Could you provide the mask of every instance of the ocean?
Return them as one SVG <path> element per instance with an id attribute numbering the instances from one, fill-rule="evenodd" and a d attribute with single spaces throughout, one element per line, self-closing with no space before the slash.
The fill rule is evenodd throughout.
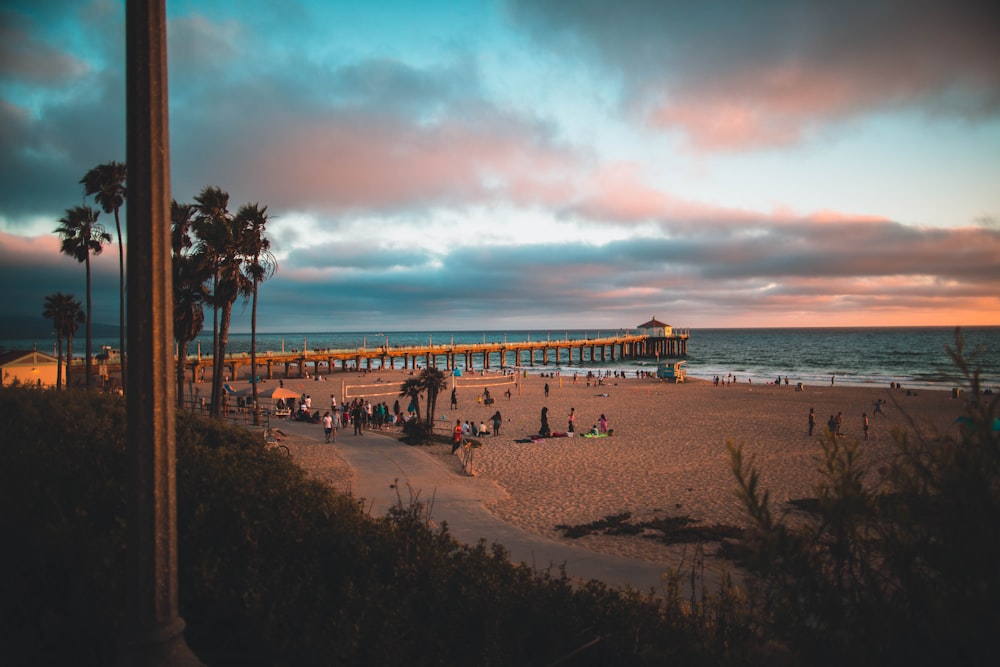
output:
<path id="1" fill-rule="evenodd" d="M 742 382 L 766 383 L 788 376 L 790 384 L 829 385 L 832 376 L 837 384 L 887 386 L 894 381 L 908 387 L 948 390 L 963 385 L 946 349 L 955 345 L 955 328 L 946 327 L 898 327 L 889 328 L 806 328 L 690 329 L 686 369 L 689 376 L 706 379 L 733 374 Z M 549 331 L 409 331 L 257 334 L 257 352 L 271 350 L 376 348 L 388 341 L 389 345 L 465 344 L 591 338 L 614 335 L 626 330 L 575 330 Z M 965 355 L 971 367 L 980 369 L 983 387 L 1000 388 L 1000 327 L 971 327 L 962 329 Z M 536 366 L 528 372 L 560 372 L 564 374 L 613 371 L 633 373 L 637 370 L 655 371 L 657 360 L 622 360 L 568 364 L 565 356 L 557 363 Z M 55 341 L 51 339 L 37 341 L 22 339 L 0 340 L 0 349 L 30 349 L 37 342 L 39 350 L 55 352 Z M 228 353 L 249 352 L 250 334 L 230 334 Z M 211 351 L 211 331 L 191 343 L 188 354 L 196 354 L 200 343 L 203 355 Z M 117 349 L 118 338 L 94 338 L 93 347 L 96 354 L 104 344 Z M 81 355 L 85 349 L 82 335 L 74 339 L 74 355 Z M 490 367 L 499 368 L 499 359 L 493 360 Z"/>

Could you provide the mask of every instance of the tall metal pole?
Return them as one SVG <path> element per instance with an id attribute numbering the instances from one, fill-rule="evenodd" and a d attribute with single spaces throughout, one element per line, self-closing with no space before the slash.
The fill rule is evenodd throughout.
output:
<path id="1" fill-rule="evenodd" d="M 185 624 L 179 614 L 178 595 L 175 454 L 175 371 L 172 361 L 173 302 L 169 216 L 170 206 L 166 20 L 164 0 L 127 0 L 126 9 L 127 164 L 129 168 L 127 326 L 129 356 L 127 406 L 128 507 L 127 546 L 127 614 L 118 656 L 119 665 L 160 666 L 201 665 L 187 646 L 183 635 Z"/>

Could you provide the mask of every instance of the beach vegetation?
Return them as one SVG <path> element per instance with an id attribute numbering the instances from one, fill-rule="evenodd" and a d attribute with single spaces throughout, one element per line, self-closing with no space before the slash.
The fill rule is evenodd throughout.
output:
<path id="1" fill-rule="evenodd" d="M 446 390 L 447 386 L 447 381 L 444 372 L 438 368 L 428 367 L 421 370 L 418 379 L 420 386 L 422 392 L 426 394 L 426 414 L 425 423 L 432 425 L 436 411 L 437 400 L 440 393 Z"/>
<path id="2" fill-rule="evenodd" d="M 84 195 L 93 197 L 104 213 L 114 215 L 117 237 L 120 276 L 119 285 L 119 356 L 121 368 L 121 385 L 124 392 L 126 388 L 126 374 L 125 272 L 124 245 L 119 211 L 126 201 L 126 165 L 115 160 L 99 165 L 89 170 L 80 181 L 84 188 Z"/>
<path id="3" fill-rule="evenodd" d="M 229 210 L 229 194 L 216 186 L 206 186 L 195 198 L 195 215 L 192 226 L 195 240 L 195 254 L 210 275 L 211 289 L 208 301 L 213 310 L 213 360 L 225 359 L 232 309 L 240 293 L 248 290 L 241 270 L 239 242 L 232 214 Z M 221 416 L 225 365 L 220 363 L 213 363 L 209 413 L 216 417 Z"/>
<path id="4" fill-rule="evenodd" d="M 432 367 L 423 368 L 416 377 L 407 378 L 400 386 L 399 396 L 409 400 L 414 418 L 406 421 L 403 426 L 404 440 L 411 444 L 424 444 L 438 440 L 434 433 L 434 415 L 439 394 L 447 388 L 447 380 L 443 371 Z M 420 396 L 426 394 L 425 413 L 421 418 L 420 403 Z"/>
<path id="5" fill-rule="evenodd" d="M 92 376 L 93 357 L 92 352 L 92 300 L 91 277 L 91 255 L 100 255 L 104 246 L 111 242 L 111 237 L 102 224 L 97 222 L 100 212 L 88 205 L 79 205 L 67 209 L 54 232 L 61 237 L 60 252 L 85 265 L 85 303 L 86 307 L 85 320 L 85 386 L 89 388 Z"/>
<path id="6" fill-rule="evenodd" d="M 195 211 L 193 205 L 178 203 L 175 199 L 171 204 L 171 226 L 173 305 L 173 334 L 178 346 L 176 374 L 178 407 L 182 407 L 184 403 L 185 369 L 189 344 L 196 339 L 204 327 L 204 306 L 209 297 L 207 282 L 210 278 L 205 266 L 193 252 L 194 243 L 191 232 Z"/>
<path id="7" fill-rule="evenodd" d="M 640 521 L 633 520 L 632 513 L 626 511 L 584 524 L 559 524 L 554 527 L 561 531 L 564 537 L 574 539 L 593 534 L 611 536 L 640 536 L 647 539 L 652 539 L 667 545 L 719 543 L 741 537 L 743 532 L 740 527 L 721 524 L 701 525 L 700 521 L 687 515 L 673 516 L 656 516 Z"/>
<path id="8" fill-rule="evenodd" d="M 745 459 L 741 446 L 730 444 L 731 463 L 748 526 L 740 547 L 752 612 L 766 634 L 784 643 L 802 664 L 986 664 L 992 662 L 996 628 L 1000 627 L 1000 504 L 1000 423 L 997 419 L 997 399 L 981 390 L 978 373 L 970 369 L 963 354 L 961 336 L 956 334 L 956 346 L 949 351 L 973 398 L 964 416 L 945 432 L 925 434 L 916 415 L 911 418 L 913 428 L 894 433 L 894 454 L 888 462 L 868 462 L 862 443 L 827 433 L 820 441 L 821 453 L 814 498 L 800 500 L 793 509 L 778 515 L 753 463 Z"/>
<path id="9" fill-rule="evenodd" d="M 43 317 L 51 321 L 56 334 L 57 346 L 57 363 L 56 390 L 61 389 L 63 358 L 63 340 L 66 339 L 66 385 L 69 386 L 71 377 L 72 340 L 81 323 L 86 320 L 80 303 L 74 296 L 57 292 L 45 297 Z"/>
<path id="10" fill-rule="evenodd" d="M 254 409 L 254 424 L 258 426 L 260 415 L 258 397 L 256 342 L 259 284 L 274 275 L 277 270 L 277 261 L 271 250 L 270 240 L 265 233 L 268 220 L 267 207 L 256 203 L 242 205 L 236 213 L 236 224 L 241 241 L 245 274 L 251 285 L 251 345 L 250 349 L 251 361 L 251 376 L 252 398 Z"/>

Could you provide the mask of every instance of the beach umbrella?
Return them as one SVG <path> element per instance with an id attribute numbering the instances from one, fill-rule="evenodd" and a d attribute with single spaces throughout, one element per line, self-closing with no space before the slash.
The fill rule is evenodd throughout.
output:
<path id="1" fill-rule="evenodd" d="M 273 400 L 282 399 L 296 399 L 300 397 L 299 393 L 290 389 L 278 386 L 262 390 L 258 390 L 258 398 L 269 398 Z M 247 396 L 252 395 L 252 387 L 248 387 L 237 392 L 238 395 Z"/>

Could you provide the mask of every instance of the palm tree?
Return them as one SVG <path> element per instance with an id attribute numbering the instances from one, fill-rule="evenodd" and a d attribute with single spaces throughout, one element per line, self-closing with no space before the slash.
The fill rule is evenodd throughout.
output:
<path id="1" fill-rule="evenodd" d="M 67 339 L 66 387 L 70 386 L 70 363 L 72 356 L 72 339 L 80 323 L 84 322 L 85 317 L 80 304 L 72 295 L 65 295 L 59 292 L 45 297 L 45 305 L 42 316 L 52 321 L 57 335 L 57 375 L 56 390 L 61 389 L 63 350 L 63 338 Z"/>
<path id="2" fill-rule="evenodd" d="M 410 377 L 401 384 L 399 397 L 409 398 L 411 402 L 415 407 L 415 414 L 417 419 L 420 420 L 419 401 L 420 393 L 422 392 L 423 386 L 419 377 L 415 378 Z"/>
<path id="3" fill-rule="evenodd" d="M 242 250 L 245 256 L 245 272 L 252 285 L 251 350 L 251 383 L 255 425 L 259 420 L 257 388 L 256 333 L 258 294 L 259 284 L 275 274 L 278 264 L 270 250 L 270 241 L 264 234 L 268 218 L 266 205 L 262 208 L 256 203 L 241 206 L 236 215 L 236 227 L 241 230 Z"/>
<path id="4" fill-rule="evenodd" d="M 216 416 L 221 415 L 223 383 L 223 372 L 232 308 L 239 295 L 250 296 L 253 287 L 241 269 L 244 257 L 243 241 L 228 210 L 229 195 L 216 187 L 206 187 L 195 199 L 196 216 L 192 227 L 198 240 L 196 248 L 206 266 L 212 269 L 213 290 L 211 299 L 216 319 L 213 365 L 212 400 L 211 415 Z"/>
<path id="5" fill-rule="evenodd" d="M 114 213 L 118 241 L 120 276 L 120 343 L 119 350 L 122 390 L 126 389 L 126 371 L 125 342 L 126 338 L 125 319 L 125 269 L 122 233 L 119 212 L 126 199 L 126 164 L 111 161 L 93 168 L 86 173 L 80 183 L 84 185 L 85 196 L 94 196 L 95 201 L 106 214 Z"/>
<path id="6" fill-rule="evenodd" d="M 61 252 L 85 264 L 86 268 L 86 351 L 85 370 L 86 376 L 85 385 L 88 389 L 91 381 L 92 359 L 92 333 L 91 266 L 90 257 L 101 253 L 104 245 L 111 242 L 111 237 L 97 221 L 100 212 L 86 205 L 79 205 L 66 210 L 66 214 L 59 220 L 60 225 L 54 232 L 62 237 Z"/>
<path id="7" fill-rule="evenodd" d="M 173 270 L 174 314 L 173 323 L 175 339 L 178 343 L 177 374 L 177 398 L 179 407 L 183 407 L 186 356 L 189 343 L 202 331 L 204 324 L 204 312 L 203 305 L 208 298 L 208 293 L 205 285 L 209 277 L 202 269 L 197 258 L 190 253 L 193 244 L 190 233 L 194 212 L 193 206 L 172 201 L 171 205 Z"/>
<path id="8" fill-rule="evenodd" d="M 429 429 L 433 423 L 433 415 L 435 414 L 437 398 L 440 392 L 446 390 L 447 386 L 447 381 L 443 371 L 433 367 L 427 367 L 422 370 L 418 377 L 418 381 L 421 387 L 427 394 L 426 413 L 426 423 Z"/>

